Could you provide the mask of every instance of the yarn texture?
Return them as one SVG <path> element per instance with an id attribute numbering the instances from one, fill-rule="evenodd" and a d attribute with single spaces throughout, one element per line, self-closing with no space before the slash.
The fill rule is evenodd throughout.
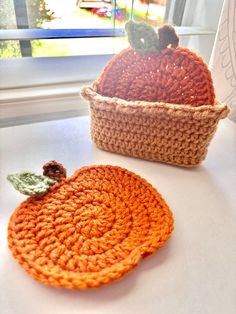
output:
<path id="1" fill-rule="evenodd" d="M 158 36 L 154 29 L 146 24 L 147 23 L 139 23 L 139 24 L 132 22 L 134 21 L 130 21 L 125 25 L 125 29 L 128 35 L 129 42 L 132 48 L 141 53 L 154 52 L 160 52 L 159 41 Z"/>
<path id="2" fill-rule="evenodd" d="M 47 191 L 56 181 L 53 179 L 46 176 L 44 176 L 38 175 L 32 172 L 30 172 L 24 171 L 24 172 L 17 174 L 11 174 L 7 176 L 8 181 L 10 181 L 16 190 L 23 194 L 31 196 L 39 196 L 47 192 Z"/>
<path id="3" fill-rule="evenodd" d="M 8 231 L 8 238 L 9 246 L 14 257 L 30 276 L 48 285 L 67 288 L 78 288 L 82 289 L 93 288 L 110 283 L 120 278 L 136 267 L 143 258 L 150 255 L 163 246 L 170 236 L 173 229 L 173 218 L 169 208 L 161 196 L 148 182 L 137 175 L 125 169 L 114 166 L 92 166 L 79 169 L 70 178 L 64 178 L 49 189 L 48 193 L 41 197 L 37 198 L 30 197 L 17 208 L 10 219 Z"/>
<path id="4" fill-rule="evenodd" d="M 63 165 L 54 160 L 52 160 L 43 165 L 43 175 L 47 176 L 57 181 L 58 181 L 62 178 L 66 178 L 67 172 Z"/>
<path id="5" fill-rule="evenodd" d="M 141 23 L 136 23 L 131 20 L 126 23 L 125 27 L 130 45 L 135 51 L 142 54 L 151 53 L 160 53 L 161 51 L 169 46 L 173 48 L 178 47 L 179 39 L 175 32 L 174 28 L 170 25 L 164 25 L 163 27 L 159 28 L 157 32 L 150 26 L 143 22 Z"/>
<path id="6" fill-rule="evenodd" d="M 132 48 L 125 49 L 111 59 L 102 73 L 92 86 L 85 87 L 81 91 L 81 95 L 89 102 L 91 121 L 91 135 L 94 142 L 99 148 L 109 151 L 150 160 L 160 161 L 181 166 L 195 166 L 205 159 L 208 146 L 215 132 L 219 120 L 226 117 L 230 111 L 227 105 L 219 103 L 215 98 L 215 93 L 210 71 L 204 61 L 193 52 L 186 48 L 177 47 L 179 41 L 173 27 L 165 25 L 156 32 L 140 24 L 129 22 L 126 28 Z M 154 45 L 153 40 L 155 36 L 157 41 Z"/>
<path id="7" fill-rule="evenodd" d="M 226 105 L 218 103 L 213 106 L 210 105 L 197 107 L 187 106 L 158 102 L 149 103 L 140 101 L 128 102 L 121 99 L 104 97 L 96 92 L 96 83 L 94 86 L 85 88 L 81 92 L 84 98 L 88 100 L 90 105 L 91 127 L 91 134 L 93 142 L 100 148 L 109 151 L 145 159 L 150 160 L 159 161 L 180 166 L 189 167 L 196 166 L 206 157 L 208 146 L 217 128 L 218 121 L 228 115 L 229 109 Z"/>
<path id="8" fill-rule="evenodd" d="M 115 97 L 130 101 L 163 102 L 184 105 L 188 104 L 195 107 L 205 105 L 215 105 L 215 94 L 211 74 L 204 61 L 193 52 L 186 48 L 178 47 L 176 48 L 167 48 L 158 53 L 146 53 L 148 54 L 139 53 L 130 48 L 124 50 L 110 60 L 108 64 L 97 81 L 97 90 L 100 95 L 110 97 Z"/>

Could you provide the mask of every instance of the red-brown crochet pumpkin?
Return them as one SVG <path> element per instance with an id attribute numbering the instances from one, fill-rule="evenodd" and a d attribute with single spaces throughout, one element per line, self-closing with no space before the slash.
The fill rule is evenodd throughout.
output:
<path id="1" fill-rule="evenodd" d="M 158 34 L 152 29 L 144 23 L 140 23 L 128 22 L 126 28 L 132 48 L 127 48 L 111 59 L 97 82 L 97 92 L 103 96 L 116 97 L 130 101 L 134 101 L 138 100 L 142 101 L 155 102 L 154 101 L 178 104 L 188 104 L 193 106 L 210 105 L 215 105 L 215 94 L 210 71 L 202 59 L 193 52 L 186 48 L 178 47 L 178 38 L 173 28 L 167 24 L 158 30 Z"/>

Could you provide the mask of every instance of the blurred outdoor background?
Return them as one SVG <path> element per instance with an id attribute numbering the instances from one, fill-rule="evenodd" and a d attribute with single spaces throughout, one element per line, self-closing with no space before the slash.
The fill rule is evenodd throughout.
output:
<path id="1" fill-rule="evenodd" d="M 132 17 L 137 21 L 145 21 L 154 26 L 162 25 L 165 14 L 166 6 L 166 0 L 134 0 L 132 8 L 132 0 L 103 0 L 105 1 L 94 0 L 26 0 L 27 18 L 28 28 L 59 29 L 80 29 L 123 28 L 126 21 Z M 54 39 L 31 40 L 32 57 L 38 57 L 59 56 L 82 55 L 109 53 L 111 52 L 116 53 L 127 46 L 127 39 L 124 37 L 112 37 L 108 38 L 88 38 Z M 21 22 L 20 17 L 17 20 L 16 7 L 20 13 L 19 0 L 0 0 L 0 29 L 18 29 Z M 0 58 L 18 58 L 22 56 L 21 53 L 19 41 L 15 40 L 13 41 L 5 40 L 0 42 Z"/>

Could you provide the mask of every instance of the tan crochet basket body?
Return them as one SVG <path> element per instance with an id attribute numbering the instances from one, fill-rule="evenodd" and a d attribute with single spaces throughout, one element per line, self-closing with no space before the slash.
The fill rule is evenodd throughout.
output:
<path id="1" fill-rule="evenodd" d="M 228 115 L 229 109 L 226 105 L 216 103 L 214 106 L 210 105 L 195 107 L 187 105 L 183 105 L 158 102 L 132 101 L 128 101 L 117 98 L 105 97 L 97 93 L 96 83 L 91 87 L 86 87 L 81 91 L 82 96 L 88 100 L 90 105 L 91 121 L 91 133 L 92 139 L 98 147 L 108 151 L 155 161 L 159 161 L 182 166 L 194 166 L 199 164 L 206 156 L 209 143 L 215 133 L 218 121 Z"/>

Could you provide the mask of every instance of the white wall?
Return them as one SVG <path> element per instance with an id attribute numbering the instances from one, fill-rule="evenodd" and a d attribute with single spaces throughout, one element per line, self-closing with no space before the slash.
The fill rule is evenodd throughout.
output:
<path id="1" fill-rule="evenodd" d="M 224 0 L 187 0 L 182 24 L 184 26 L 193 26 L 204 27 L 204 28 L 216 31 L 218 25 L 221 12 Z M 192 49 L 199 54 L 208 62 L 209 62 L 210 57 L 215 39 L 215 35 L 206 35 L 202 36 L 193 36 L 186 38 L 181 39 L 181 45 L 187 46 Z"/>

